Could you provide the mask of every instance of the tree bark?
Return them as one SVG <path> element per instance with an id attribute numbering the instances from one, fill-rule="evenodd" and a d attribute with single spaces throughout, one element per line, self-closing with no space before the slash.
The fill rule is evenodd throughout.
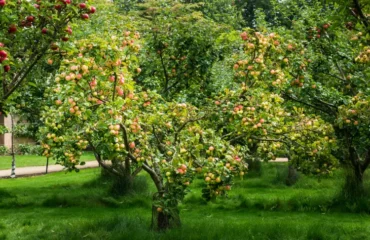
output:
<path id="1" fill-rule="evenodd" d="M 286 184 L 287 186 L 291 186 L 295 184 L 297 182 L 298 178 L 299 178 L 298 173 L 296 169 L 293 165 L 289 164 L 288 167 L 288 174 L 286 180 Z"/>
<path id="2" fill-rule="evenodd" d="M 15 170 L 16 168 L 16 163 L 14 147 L 14 124 L 13 117 L 11 114 L 10 118 L 11 116 L 11 137 L 12 141 L 11 146 L 12 164 L 11 173 L 11 178 L 15 178 L 16 176 Z"/>

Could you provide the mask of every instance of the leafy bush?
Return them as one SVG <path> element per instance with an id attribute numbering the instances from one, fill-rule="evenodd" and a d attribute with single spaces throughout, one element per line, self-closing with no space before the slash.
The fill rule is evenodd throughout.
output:
<path id="1" fill-rule="evenodd" d="M 0 155 L 7 155 L 9 153 L 9 149 L 5 146 L 0 146 Z"/>
<path id="2" fill-rule="evenodd" d="M 42 154 L 42 147 L 40 145 L 24 144 L 19 144 L 17 149 L 17 153 L 23 155 L 37 155 L 41 156 Z"/>

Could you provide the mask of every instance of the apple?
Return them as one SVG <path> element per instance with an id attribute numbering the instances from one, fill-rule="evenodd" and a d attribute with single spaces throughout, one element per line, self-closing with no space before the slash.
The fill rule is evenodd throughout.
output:
<path id="1" fill-rule="evenodd" d="M 64 42 L 66 42 L 70 39 L 67 37 L 63 37 L 60 39 Z"/>
<path id="2" fill-rule="evenodd" d="M 248 34 L 245 32 L 244 32 L 240 34 L 240 36 L 242 39 L 243 40 L 247 40 L 248 38 Z"/>
<path id="3" fill-rule="evenodd" d="M 62 103 L 62 101 L 61 100 L 57 100 L 55 101 L 56 105 L 61 105 Z"/>
<path id="4" fill-rule="evenodd" d="M 9 72 L 11 68 L 10 67 L 9 65 L 5 65 L 4 67 L 4 71 L 7 72 Z"/>
<path id="5" fill-rule="evenodd" d="M 8 33 L 12 34 L 13 33 L 17 32 L 17 28 L 15 24 L 11 24 L 13 25 L 10 25 L 8 29 Z"/>
<path id="6" fill-rule="evenodd" d="M 217 177 L 215 181 L 218 183 L 222 182 L 221 181 L 221 178 L 219 177 Z"/>
<path id="7" fill-rule="evenodd" d="M 5 43 L 4 45 L 1 41 L 0 43 L 0 47 L 4 47 L 5 45 Z"/>
<path id="8" fill-rule="evenodd" d="M 85 9 L 86 7 L 86 3 L 80 3 L 79 6 L 80 9 Z"/>
<path id="9" fill-rule="evenodd" d="M 141 68 L 138 68 L 136 69 L 137 73 L 141 73 L 142 69 L 141 71 Z"/>
<path id="10" fill-rule="evenodd" d="M 89 19 L 89 15 L 85 13 L 86 14 L 81 14 L 81 18 L 85 20 Z"/>
<path id="11" fill-rule="evenodd" d="M 358 121 L 354 121 L 354 125 L 356 125 L 357 126 L 359 122 Z"/>
<path id="12" fill-rule="evenodd" d="M 4 7 L 6 5 L 6 1 L 4 0 L 0 0 L 0 7 Z"/>
<path id="13" fill-rule="evenodd" d="M 210 146 L 209 149 L 209 151 L 214 151 L 214 147 L 212 146 Z"/>
<path id="14" fill-rule="evenodd" d="M 88 13 L 94 14 L 96 12 L 96 8 L 93 6 L 90 7 L 90 12 Z"/>
<path id="15" fill-rule="evenodd" d="M 66 32 L 70 35 L 72 35 L 72 31 L 73 32 L 71 27 L 68 26 L 66 30 L 64 31 Z"/>
<path id="16" fill-rule="evenodd" d="M 264 119 L 260 119 L 260 121 L 259 121 L 261 124 L 265 122 L 265 120 Z"/>
<path id="17" fill-rule="evenodd" d="M 52 50 L 57 50 L 58 49 L 58 45 L 56 43 L 52 43 L 50 47 Z"/>
<path id="18" fill-rule="evenodd" d="M 182 175 L 186 172 L 182 169 L 180 168 L 176 170 L 178 171 L 177 172 L 181 175 Z"/>
<path id="19" fill-rule="evenodd" d="M 63 7 L 59 4 L 58 4 L 53 7 L 57 10 L 61 10 L 61 7 Z"/>
<path id="20" fill-rule="evenodd" d="M 47 28 L 43 28 L 41 31 L 42 34 L 47 34 L 48 30 Z"/>
<path id="21" fill-rule="evenodd" d="M 0 58 L 4 59 L 8 56 L 6 51 L 2 50 L 0 50 Z"/>
<path id="22" fill-rule="evenodd" d="M 64 0 L 63 2 L 66 4 L 71 4 L 71 0 Z"/>
<path id="23" fill-rule="evenodd" d="M 185 164 L 181 164 L 180 169 L 184 170 L 185 171 L 186 171 L 187 167 Z"/>
<path id="24" fill-rule="evenodd" d="M 205 180 L 207 182 L 208 182 L 212 179 L 210 177 L 206 177 Z"/>
<path id="25" fill-rule="evenodd" d="M 164 210 L 162 208 L 158 207 L 157 210 L 157 212 L 162 212 Z"/>
<path id="26" fill-rule="evenodd" d="M 321 35 L 319 34 L 316 35 L 317 38 L 321 38 Z"/>
<path id="27" fill-rule="evenodd" d="M 34 4 L 34 6 L 36 9 L 40 9 L 40 5 L 36 4 Z"/>
<path id="28" fill-rule="evenodd" d="M 29 16 L 26 18 L 28 22 L 34 22 L 35 19 L 34 16 Z"/>
<path id="29" fill-rule="evenodd" d="M 325 29 L 328 29 L 330 26 L 331 25 L 327 23 L 323 25 L 324 30 Z"/>
<path id="30" fill-rule="evenodd" d="M 133 149 L 135 148 L 135 142 L 131 142 L 129 145 L 130 148 Z"/>

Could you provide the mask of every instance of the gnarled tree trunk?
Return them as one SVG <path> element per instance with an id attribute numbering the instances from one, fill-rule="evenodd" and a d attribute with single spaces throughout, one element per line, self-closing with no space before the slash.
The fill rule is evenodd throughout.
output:
<path id="1" fill-rule="evenodd" d="M 152 223 L 151 227 L 153 230 L 160 231 L 164 231 L 168 229 L 173 228 L 180 227 L 181 223 L 177 203 L 174 203 L 173 206 L 170 206 L 165 209 L 159 208 L 153 204 L 152 209 Z M 165 193 L 156 193 L 153 198 L 154 202 L 159 200 Z"/>

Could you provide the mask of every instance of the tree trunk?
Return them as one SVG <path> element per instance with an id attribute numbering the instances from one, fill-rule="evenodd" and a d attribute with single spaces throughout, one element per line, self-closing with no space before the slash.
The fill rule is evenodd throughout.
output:
<path id="1" fill-rule="evenodd" d="M 15 178 L 16 176 L 15 169 L 16 171 L 16 163 L 14 147 L 14 122 L 12 114 L 11 117 L 11 147 L 12 163 L 11 174 L 11 178 Z"/>
<path id="2" fill-rule="evenodd" d="M 355 202 L 356 201 L 365 195 L 365 193 L 363 183 L 363 173 L 360 169 L 355 167 L 352 167 L 348 169 L 347 170 L 345 182 L 343 188 L 343 195 L 345 199 L 351 202 Z"/>
<path id="3" fill-rule="evenodd" d="M 153 205 L 152 210 L 152 229 L 158 231 L 164 231 L 168 229 L 173 228 L 180 227 L 181 223 L 179 215 L 179 210 L 177 206 L 176 206 L 172 208 L 166 209 L 160 212 L 159 212 L 157 207 Z"/>
<path id="4" fill-rule="evenodd" d="M 299 176 L 297 171 L 295 167 L 293 165 L 289 164 L 288 167 L 288 174 L 286 180 L 286 184 L 287 186 L 291 186 L 295 184 L 298 180 Z"/>

